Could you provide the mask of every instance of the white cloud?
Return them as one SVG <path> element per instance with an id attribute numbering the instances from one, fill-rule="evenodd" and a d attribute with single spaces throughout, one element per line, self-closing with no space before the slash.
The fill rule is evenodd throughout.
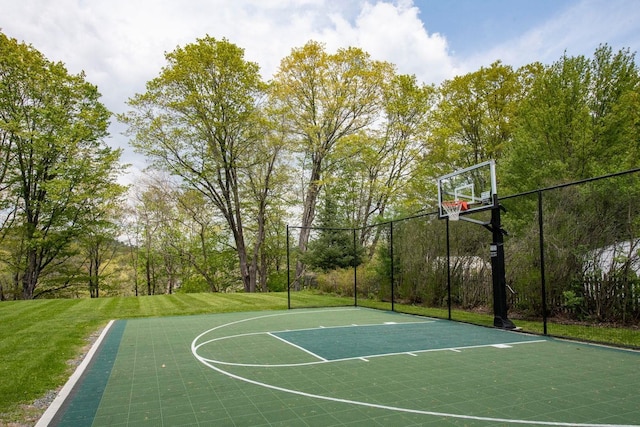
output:
<path id="1" fill-rule="evenodd" d="M 360 46 L 377 58 L 387 60 L 397 65 L 399 72 L 405 74 L 414 74 L 422 81 L 428 83 L 438 83 L 444 79 L 452 76 L 456 70 L 449 55 L 446 39 L 439 34 L 429 34 L 418 16 L 419 10 L 408 2 L 395 6 L 389 3 L 383 3 L 379 2 L 374 5 L 366 3 L 358 17 L 354 31 L 356 35 L 354 44 Z"/>

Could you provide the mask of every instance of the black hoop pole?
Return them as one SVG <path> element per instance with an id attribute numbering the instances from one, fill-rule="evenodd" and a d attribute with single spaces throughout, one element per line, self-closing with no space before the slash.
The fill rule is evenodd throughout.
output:
<path id="1" fill-rule="evenodd" d="M 503 230 L 501 224 L 501 209 L 498 199 L 497 194 L 494 194 L 494 206 L 491 211 L 491 216 L 490 229 L 493 235 L 493 242 L 490 247 L 492 270 L 493 287 L 494 309 L 494 326 L 506 329 L 515 329 L 515 325 L 508 319 L 507 314 L 506 286 L 505 265 Z"/>
<path id="2" fill-rule="evenodd" d="M 395 265 L 394 267 L 393 234 L 393 226 L 394 222 L 392 220 L 390 223 L 390 246 L 391 268 L 391 273 L 390 277 L 391 281 L 391 311 L 395 311 L 394 304 L 394 273 Z"/>
<path id="3" fill-rule="evenodd" d="M 447 273 L 447 294 L 448 316 L 448 320 L 452 320 L 451 311 L 451 305 L 452 301 L 451 296 L 451 283 L 450 260 L 450 236 L 449 219 L 447 216 L 446 221 L 446 239 Z"/>

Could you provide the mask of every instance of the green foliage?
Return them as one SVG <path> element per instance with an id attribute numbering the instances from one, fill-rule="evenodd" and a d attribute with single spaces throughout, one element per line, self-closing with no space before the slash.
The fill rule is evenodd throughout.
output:
<path id="1" fill-rule="evenodd" d="M 585 299 L 575 294 L 574 290 L 566 290 L 568 291 L 563 291 L 564 307 L 571 312 L 574 313 L 578 312 L 583 305 Z"/>
<path id="2" fill-rule="evenodd" d="M 337 206 L 330 195 L 325 200 L 324 206 L 320 216 L 320 222 L 318 230 L 318 237 L 309 243 L 308 251 L 301 257 L 305 263 L 315 268 L 326 272 L 330 270 L 358 266 L 362 261 L 363 249 L 358 243 L 355 236 L 355 230 L 344 229 L 337 226 L 341 221 Z"/>
<path id="3" fill-rule="evenodd" d="M 531 76 L 530 86 L 518 108 L 513 141 L 506 149 L 505 161 L 501 163 L 501 183 L 505 189 L 515 192 L 524 191 L 624 170 L 637 165 L 637 96 L 640 79 L 634 56 L 627 50 L 622 50 L 614 54 L 609 46 L 603 45 L 596 50 L 593 58 L 564 56 L 552 65 L 544 67 Z"/>
<path id="4" fill-rule="evenodd" d="M 287 271 L 283 272 L 275 272 L 270 274 L 267 279 L 267 289 L 271 292 L 282 292 L 287 290 Z"/>
<path id="5" fill-rule="evenodd" d="M 298 238 L 298 246 L 301 251 L 306 251 L 321 189 L 334 175 L 338 175 L 346 157 L 341 155 L 338 145 L 347 138 L 364 132 L 375 123 L 379 116 L 384 84 L 393 73 L 393 66 L 388 63 L 372 60 L 369 54 L 358 48 L 350 47 L 332 54 L 327 52 L 322 44 L 310 41 L 301 48 L 293 49 L 290 55 L 282 60 L 271 86 L 269 94 L 280 115 L 290 148 L 303 161 L 299 171 L 303 188 L 301 228 Z M 298 262 L 296 276 L 301 277 L 303 264 Z"/>
<path id="6" fill-rule="evenodd" d="M 311 242 L 307 252 L 303 258 L 306 264 L 326 272 L 338 268 L 346 268 L 350 266 L 356 266 L 360 264 L 360 256 L 362 253 L 362 249 L 354 248 L 354 242 L 348 230 L 343 230 L 321 229 L 319 237 Z"/>
<path id="7" fill-rule="evenodd" d="M 436 176 L 461 168 L 467 167 L 490 159 L 499 160 L 504 150 L 511 140 L 513 129 L 513 118 L 522 92 L 521 81 L 511 67 L 498 61 L 486 68 L 445 81 L 439 89 L 440 100 L 433 114 L 433 120 L 428 157 Z"/>
<path id="8" fill-rule="evenodd" d="M 268 196 L 271 183 L 270 178 L 275 175 L 278 146 L 260 104 L 267 87 L 260 77 L 258 65 L 244 59 L 244 50 L 225 39 L 219 40 L 208 36 L 166 54 L 167 66 L 163 68 L 159 76 L 148 82 L 146 93 L 137 95 L 129 100 L 131 111 L 118 117 L 128 125 L 134 147 L 152 160 L 154 167 L 175 177 L 189 191 L 198 193 L 223 221 L 230 233 L 237 255 L 239 272 L 245 291 L 256 291 L 259 249 L 264 243 Z M 202 269 L 206 268 L 206 263 L 197 263 Z M 201 257 L 206 258 L 205 252 L 201 252 Z M 258 250 L 252 251 L 251 244 Z"/>
<path id="9" fill-rule="evenodd" d="M 14 276 L 15 284 L 21 286 L 22 298 L 32 298 L 69 286 L 69 281 L 83 272 L 79 264 L 67 262 L 79 253 L 80 247 L 76 243 L 84 236 L 108 233 L 111 238 L 115 232 L 107 225 L 113 219 L 109 215 L 126 189 L 115 182 L 122 171 L 119 161 L 121 150 L 114 150 L 104 143 L 111 113 L 99 101 L 100 95 L 96 87 L 86 81 L 84 74 L 70 75 L 63 64 L 50 62 L 32 47 L 0 34 L 0 136 L 3 160 L 0 187 L 0 200 L 3 216 L 2 243 L 8 243 L 5 250 L 10 254 L 3 267 Z M 70 268 L 60 272 L 62 265 Z"/>
<path id="10" fill-rule="evenodd" d="M 353 297 L 354 289 L 354 274 L 353 269 L 344 268 L 346 269 L 335 269 L 319 274 L 316 278 L 317 288 L 320 292 L 335 295 Z"/>

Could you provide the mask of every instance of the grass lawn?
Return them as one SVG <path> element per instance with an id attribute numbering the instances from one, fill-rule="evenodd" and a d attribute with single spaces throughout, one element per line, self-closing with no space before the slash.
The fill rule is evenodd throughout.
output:
<path id="1" fill-rule="evenodd" d="M 46 409 L 46 403 L 39 404 L 38 400 L 60 388 L 67 380 L 102 329 L 111 319 L 128 319 L 140 317 L 180 316 L 197 314 L 248 311 L 283 310 L 287 308 L 287 293 L 229 294 L 186 294 L 90 299 L 18 301 L 0 302 L 0 404 L 0 426 L 7 425 L 18 426 L 34 424 Z M 627 330 L 620 340 L 616 340 L 616 334 L 611 329 L 576 325 L 569 325 L 557 330 L 555 325 L 549 330 L 549 334 L 640 348 L 640 332 Z M 353 304 L 353 298 L 343 298 L 296 291 L 293 307 L 334 306 L 347 306 Z M 456 310 L 451 314 L 454 320 L 488 326 L 493 324 L 493 316 Z M 395 309 L 401 312 L 443 318 L 447 318 L 448 310 L 396 304 Z M 517 321 L 517 325 L 527 332 L 542 333 L 541 323 Z M 391 304 L 370 300 L 359 300 L 357 305 L 388 310 Z"/>

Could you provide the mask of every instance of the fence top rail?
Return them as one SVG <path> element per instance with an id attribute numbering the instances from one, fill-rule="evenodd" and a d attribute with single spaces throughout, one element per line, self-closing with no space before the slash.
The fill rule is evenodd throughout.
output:
<path id="1" fill-rule="evenodd" d="M 510 195 L 499 198 L 503 200 L 525 196 L 527 195 L 539 193 L 553 190 L 596 181 L 620 176 L 640 172 L 640 167 L 624 171 L 609 174 L 596 177 L 588 178 L 580 180 L 567 183 L 559 184 L 539 189 L 531 190 L 524 192 Z"/>
<path id="2" fill-rule="evenodd" d="M 505 200 L 553 190 L 596 181 L 640 172 L 640 167 L 632 169 L 609 174 L 556 185 L 505 196 L 499 198 L 499 200 Z M 361 230 L 373 227 L 392 224 L 403 221 L 435 215 L 438 215 L 438 209 L 430 212 L 424 212 L 420 211 L 416 214 L 405 217 L 398 218 L 358 227 L 329 227 L 307 226 L 297 226 L 287 225 L 288 229 L 337 230 Z"/>

